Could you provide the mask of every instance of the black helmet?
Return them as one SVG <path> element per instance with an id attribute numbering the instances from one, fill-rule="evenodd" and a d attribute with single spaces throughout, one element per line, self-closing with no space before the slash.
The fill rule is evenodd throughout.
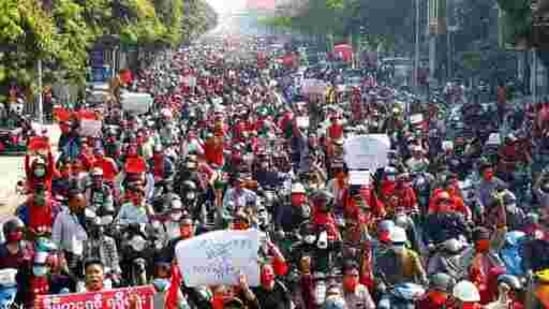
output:
<path id="1" fill-rule="evenodd" d="M 2 228 L 4 236 L 5 236 L 18 229 L 24 229 L 25 227 L 24 223 L 18 218 L 12 218 L 4 223 Z"/>
<path id="2" fill-rule="evenodd" d="M 183 182 L 183 188 L 187 191 L 195 191 L 197 190 L 197 186 L 195 182 L 190 180 L 187 180 Z"/>

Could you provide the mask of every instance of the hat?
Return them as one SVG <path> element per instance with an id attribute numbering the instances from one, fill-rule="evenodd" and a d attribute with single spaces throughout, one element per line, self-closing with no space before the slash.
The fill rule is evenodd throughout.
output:
<path id="1" fill-rule="evenodd" d="M 102 169 L 98 167 L 94 167 L 91 172 L 91 176 L 103 176 L 103 171 Z"/>

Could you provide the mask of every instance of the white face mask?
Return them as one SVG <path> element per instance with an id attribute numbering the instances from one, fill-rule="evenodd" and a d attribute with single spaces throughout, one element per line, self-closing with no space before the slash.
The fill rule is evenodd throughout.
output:
<path id="1" fill-rule="evenodd" d="M 511 213 L 515 213 L 517 210 L 517 206 L 514 202 L 513 204 L 506 205 L 506 210 Z"/>
<path id="2" fill-rule="evenodd" d="M 315 235 L 308 235 L 304 237 L 304 242 L 308 244 L 312 244 L 314 243 L 316 239 Z"/>
<path id="3" fill-rule="evenodd" d="M 388 175 L 390 176 L 387 176 L 387 180 L 390 181 L 395 181 L 396 180 L 396 176 L 392 175 Z"/>
<path id="4" fill-rule="evenodd" d="M 186 194 L 186 199 L 189 200 L 194 200 L 195 196 L 195 194 L 191 192 L 190 192 Z"/>

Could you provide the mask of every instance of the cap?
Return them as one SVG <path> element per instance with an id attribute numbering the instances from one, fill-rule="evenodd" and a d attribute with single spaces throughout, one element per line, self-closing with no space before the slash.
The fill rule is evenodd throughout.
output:
<path id="1" fill-rule="evenodd" d="M 306 192 L 305 187 L 300 183 L 295 183 L 292 185 L 291 192 L 292 193 L 301 193 L 305 194 Z"/>
<path id="2" fill-rule="evenodd" d="M 101 168 L 97 167 L 96 167 L 92 169 L 91 176 L 103 176 L 103 170 Z"/>

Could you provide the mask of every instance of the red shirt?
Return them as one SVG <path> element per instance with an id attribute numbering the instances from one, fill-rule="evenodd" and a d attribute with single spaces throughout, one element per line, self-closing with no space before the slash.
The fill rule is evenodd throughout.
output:
<path id="1" fill-rule="evenodd" d="M 33 202 L 28 203 L 27 208 L 28 206 L 28 212 L 29 216 L 28 221 L 28 227 L 33 230 L 37 230 L 38 227 L 46 227 L 50 232 L 53 225 L 54 220 L 54 216 L 53 207 L 50 201 L 46 201 L 46 205 L 40 206 L 34 205 Z"/>
<path id="2" fill-rule="evenodd" d="M 105 180 L 110 181 L 114 181 L 116 177 L 118 172 L 118 168 L 116 164 L 112 158 L 107 158 L 103 157 L 105 158 L 97 159 L 94 163 L 94 167 L 102 168 L 103 172 L 103 176 Z"/>

